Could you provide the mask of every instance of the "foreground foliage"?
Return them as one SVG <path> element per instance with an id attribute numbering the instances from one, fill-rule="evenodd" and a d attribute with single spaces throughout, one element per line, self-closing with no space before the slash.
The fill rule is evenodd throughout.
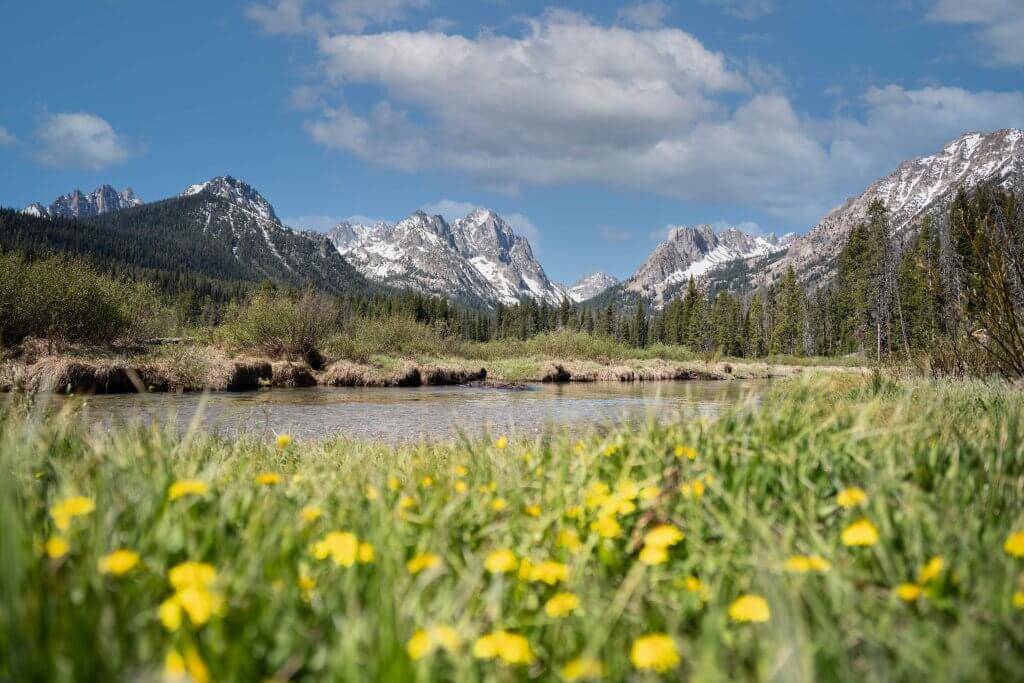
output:
<path id="1" fill-rule="evenodd" d="M 36 422 L 11 413 L 0 425 L 0 678 L 17 680 L 150 679 L 166 676 L 204 680 L 568 680 L 641 678 L 883 680 L 1013 680 L 1024 667 L 1024 438 L 1024 398 L 1000 384 L 890 383 L 849 377 L 782 383 L 762 401 L 709 422 L 687 421 L 594 433 L 577 442 L 560 435 L 524 443 L 506 438 L 441 446 L 389 447 L 342 442 L 298 443 L 283 434 L 272 444 L 175 437 L 160 431 L 85 435 L 70 419 Z"/>

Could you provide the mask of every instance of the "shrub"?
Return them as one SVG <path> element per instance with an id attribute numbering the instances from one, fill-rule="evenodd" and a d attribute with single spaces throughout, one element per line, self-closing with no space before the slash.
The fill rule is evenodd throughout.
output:
<path id="1" fill-rule="evenodd" d="M 331 356 L 366 363 L 373 355 L 434 355 L 438 356 L 458 354 L 460 343 L 447 328 L 441 325 L 423 324 L 408 316 L 395 315 L 381 318 L 354 318 L 348 321 L 343 330 L 331 338 L 325 349 Z"/>
<path id="2" fill-rule="evenodd" d="M 320 365 L 319 350 L 338 323 L 338 309 L 332 299 L 313 292 L 307 292 L 296 298 L 273 291 L 261 290 L 229 314 L 228 319 L 220 331 L 221 338 L 230 346 L 240 349 L 256 351 L 275 358 L 301 358 L 315 367 Z"/>

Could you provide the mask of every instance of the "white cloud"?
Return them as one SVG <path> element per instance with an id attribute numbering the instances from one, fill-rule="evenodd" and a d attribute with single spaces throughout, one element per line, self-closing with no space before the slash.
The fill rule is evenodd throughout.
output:
<path id="1" fill-rule="evenodd" d="M 301 111 L 310 111 L 325 104 L 315 88 L 308 85 L 303 85 L 294 88 L 289 95 L 288 104 L 294 109 Z"/>
<path id="2" fill-rule="evenodd" d="M 768 66 L 733 59 L 705 48 L 695 37 L 676 29 L 640 30 L 599 24 L 577 13 L 550 11 L 527 21 L 522 35 L 483 34 L 474 37 L 410 31 L 322 36 L 317 40 L 325 79 L 321 92 L 343 97 L 351 84 L 368 84 L 381 90 L 381 102 L 363 111 L 344 104 L 323 107 L 304 124 L 314 141 L 329 149 L 349 153 L 376 164 L 408 171 L 450 169 L 467 173 L 481 186 L 514 194 L 520 186 L 584 184 L 646 191 L 697 203 L 742 205 L 807 224 L 908 157 L 931 153 L 965 131 L 1024 126 L 1024 93 L 977 92 L 938 86 L 909 89 L 889 85 L 849 97 L 853 114 L 819 119 L 798 112 L 777 85 L 785 77 Z"/>
<path id="3" fill-rule="evenodd" d="M 138 150 L 117 133 L 107 121 L 92 113 L 76 112 L 46 115 L 36 135 L 39 146 L 35 156 L 43 164 L 63 168 L 80 168 L 96 170 L 123 163 Z"/>
<path id="4" fill-rule="evenodd" d="M 0 125 L 0 147 L 5 147 L 14 145 L 16 141 L 16 137 L 5 128 Z"/>
<path id="5" fill-rule="evenodd" d="M 745 20 L 754 20 L 764 16 L 773 12 L 775 8 L 775 0 L 701 0 L 706 4 L 710 4 L 718 6 L 726 13 L 732 16 Z"/>
<path id="6" fill-rule="evenodd" d="M 427 204 L 422 207 L 423 211 L 431 215 L 440 215 L 449 221 L 464 217 L 475 210 L 482 207 L 476 204 L 448 199 L 440 199 L 442 200 Z"/>
<path id="7" fill-rule="evenodd" d="M 936 0 L 929 14 L 929 19 L 940 22 L 977 27 L 976 35 L 986 48 L 988 57 L 995 65 L 1024 66 L 1024 8 L 1020 0 Z"/>
<path id="8" fill-rule="evenodd" d="M 637 27 L 650 29 L 661 27 L 671 11 L 671 7 L 661 0 L 651 0 L 644 2 L 638 2 L 621 8 L 618 13 L 619 20 Z"/>
<path id="9" fill-rule="evenodd" d="M 266 33 L 291 35 L 307 33 L 318 34 L 333 30 L 361 32 L 374 25 L 389 25 L 406 19 L 409 11 L 425 7 L 430 0 L 274 0 L 265 4 L 250 4 L 246 10 L 247 17 L 259 25 Z"/>

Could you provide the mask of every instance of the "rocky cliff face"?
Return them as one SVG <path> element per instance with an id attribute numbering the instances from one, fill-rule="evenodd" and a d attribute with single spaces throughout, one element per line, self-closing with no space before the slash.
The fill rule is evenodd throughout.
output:
<path id="1" fill-rule="evenodd" d="M 592 298 L 619 283 L 618 278 L 602 272 L 595 272 L 584 276 L 567 289 L 570 299 L 578 303 Z"/>
<path id="2" fill-rule="evenodd" d="M 129 188 L 119 192 L 110 185 L 104 185 L 90 193 L 86 194 L 77 189 L 56 199 L 48 206 L 37 203 L 30 204 L 23 209 L 24 213 L 46 218 L 87 218 L 140 205 L 144 202 Z"/>

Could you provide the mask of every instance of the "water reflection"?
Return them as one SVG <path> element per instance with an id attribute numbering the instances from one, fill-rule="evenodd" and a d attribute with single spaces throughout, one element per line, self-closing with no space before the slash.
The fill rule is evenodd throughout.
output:
<path id="1" fill-rule="evenodd" d="M 179 395 L 165 394 L 96 396 L 85 399 L 53 397 L 53 408 L 72 401 L 80 408 L 83 419 L 101 429 L 138 421 L 149 422 L 173 420 L 184 430 L 194 419 L 201 428 L 227 436 L 258 435 L 287 432 L 301 438 L 340 436 L 363 440 L 405 441 L 447 439 L 460 432 L 477 434 L 486 429 L 494 433 L 533 434 L 549 426 L 574 427 L 625 419 L 640 420 L 650 417 L 670 418 L 679 415 L 714 415 L 745 400 L 756 400 L 770 383 L 764 381 L 684 382 L 533 385 L 529 389 L 514 391 L 480 387 L 365 388 L 320 388 L 206 395 L 192 394 Z"/>

